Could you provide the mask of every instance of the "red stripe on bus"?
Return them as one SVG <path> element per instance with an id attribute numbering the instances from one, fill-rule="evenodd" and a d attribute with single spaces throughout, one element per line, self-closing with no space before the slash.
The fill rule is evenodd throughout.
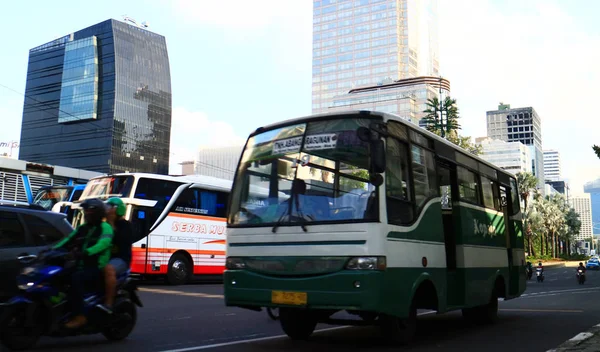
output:
<path id="1" fill-rule="evenodd" d="M 146 265 L 140 264 L 131 264 L 131 273 L 141 275 L 163 275 L 167 274 L 168 265 L 165 264 L 160 266 L 159 270 L 153 270 L 153 266 L 150 264 Z M 225 269 L 225 266 L 216 266 L 198 265 L 194 265 L 194 275 L 222 275 Z"/>
<path id="2" fill-rule="evenodd" d="M 202 243 L 205 244 L 226 244 L 226 240 L 211 240 L 213 241 L 209 241 Z"/>

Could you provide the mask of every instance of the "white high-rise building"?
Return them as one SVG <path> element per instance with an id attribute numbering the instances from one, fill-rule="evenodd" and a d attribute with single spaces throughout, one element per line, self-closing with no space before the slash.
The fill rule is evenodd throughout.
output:
<path id="1" fill-rule="evenodd" d="M 546 181 L 559 181 L 561 178 L 561 164 L 560 153 L 556 150 L 543 150 L 544 162 L 544 175 Z"/>
<path id="2" fill-rule="evenodd" d="M 593 239 L 593 229 L 591 208 L 591 200 L 589 195 L 585 194 L 586 195 L 571 197 L 569 201 L 570 201 L 571 205 L 580 216 L 581 225 L 580 234 L 575 236 L 575 240 L 580 241 L 584 241 L 591 242 Z"/>
<path id="3" fill-rule="evenodd" d="M 313 0 L 313 65 L 312 110 L 314 114 L 328 111 L 337 96 L 345 94 L 352 89 L 421 76 L 432 76 L 439 77 L 438 0 L 347 0 L 343 1 Z"/>
<path id="4" fill-rule="evenodd" d="M 522 143 L 517 141 L 513 142 L 507 142 L 496 139 L 487 138 L 483 139 L 477 139 L 476 142 L 482 146 L 482 154 L 480 157 L 489 162 L 515 175 L 520 172 L 531 172 L 532 170 L 530 151 L 529 148 Z"/>
<path id="5" fill-rule="evenodd" d="M 199 149 L 198 159 L 194 161 L 187 161 L 182 163 L 183 174 L 192 174 L 216 177 L 222 179 L 233 180 L 236 168 L 242 153 L 243 145 L 237 146 L 217 147 L 211 148 L 203 147 Z"/>

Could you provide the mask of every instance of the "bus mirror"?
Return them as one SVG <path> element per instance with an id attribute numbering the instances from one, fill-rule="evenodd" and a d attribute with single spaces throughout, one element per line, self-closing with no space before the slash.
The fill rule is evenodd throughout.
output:
<path id="1" fill-rule="evenodd" d="M 376 173 L 374 174 L 370 174 L 369 177 L 369 183 L 373 185 L 374 186 L 378 187 L 382 185 L 384 180 L 381 174 Z"/>
<path id="2" fill-rule="evenodd" d="M 385 172 L 386 168 L 385 148 L 382 140 L 376 140 L 371 142 L 371 159 L 372 169 L 374 173 L 381 173 Z"/>
<path id="3" fill-rule="evenodd" d="M 361 141 L 366 142 L 370 142 L 370 138 L 371 132 L 368 128 L 364 127 L 359 127 L 357 130 L 357 136 Z"/>

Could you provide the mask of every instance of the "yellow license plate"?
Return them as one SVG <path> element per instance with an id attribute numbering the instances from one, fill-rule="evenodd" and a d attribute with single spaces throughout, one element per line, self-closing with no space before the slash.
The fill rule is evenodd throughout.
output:
<path id="1" fill-rule="evenodd" d="M 307 305 L 307 292 L 292 292 L 276 291 L 272 291 L 272 303 L 278 304 L 295 305 Z"/>

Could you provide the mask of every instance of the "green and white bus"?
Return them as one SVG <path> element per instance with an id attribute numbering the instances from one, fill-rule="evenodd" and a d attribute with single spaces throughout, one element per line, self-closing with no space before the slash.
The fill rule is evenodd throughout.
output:
<path id="1" fill-rule="evenodd" d="M 497 319 L 498 299 L 514 299 L 525 291 L 525 263 L 520 200 L 515 177 L 449 142 L 392 114 L 366 111 L 315 115 L 286 121 L 257 129 L 248 139 L 237 169 L 229 204 L 226 269 L 224 276 L 226 305 L 258 310 L 264 307 L 279 307 L 282 330 L 293 339 L 309 338 L 318 323 L 349 325 L 377 324 L 386 338 L 401 343 L 410 341 L 415 334 L 417 310 L 430 310 L 442 313 L 461 309 L 465 318 L 480 322 L 492 322 Z M 269 189 L 270 196 L 259 205 L 248 196 L 251 185 Z M 350 319 L 332 319 L 333 314 L 348 311 Z"/>

